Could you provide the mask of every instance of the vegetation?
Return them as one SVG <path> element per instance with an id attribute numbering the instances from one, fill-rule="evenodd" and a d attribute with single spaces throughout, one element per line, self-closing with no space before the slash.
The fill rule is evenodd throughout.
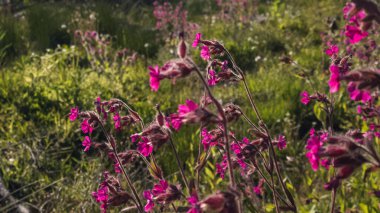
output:
<path id="1" fill-rule="evenodd" d="M 170 59 L 177 58 L 177 46 L 184 39 L 187 49 L 187 57 L 193 59 L 204 75 L 209 61 L 202 60 L 200 48 L 193 48 L 192 44 L 197 32 L 202 32 L 202 40 L 216 40 L 232 55 L 245 78 L 253 99 L 274 142 L 282 135 L 286 137 L 286 148 L 281 150 L 275 146 L 276 160 L 268 149 L 263 151 L 263 158 L 277 162 L 283 179 L 271 180 L 286 202 L 273 195 L 273 190 L 255 170 L 240 192 L 250 193 L 243 201 L 243 212 L 276 212 L 275 199 L 283 207 L 300 212 L 326 212 L 334 210 L 341 212 L 378 212 L 379 179 L 376 162 L 371 162 L 355 167 L 354 172 L 330 188 L 336 195 L 335 206 L 331 209 L 331 192 L 322 187 L 336 178 L 340 168 L 313 168 L 308 162 L 306 146 L 311 137 L 309 133 L 310 129 L 330 131 L 330 136 L 341 142 L 341 136 L 350 129 L 373 134 L 371 145 L 378 153 L 377 120 L 357 113 L 356 106 L 369 107 L 362 99 L 352 100 L 352 94 L 343 89 L 329 93 L 330 66 L 350 53 L 350 71 L 373 70 L 378 69 L 377 39 L 378 25 L 375 18 L 367 29 L 369 36 L 352 45 L 347 43 L 343 31 L 350 23 L 341 11 L 346 1 L 326 0 L 317 1 L 287 0 L 260 1 L 228 0 L 207 1 L 199 0 L 159 2 L 126 0 L 125 1 L 61 2 L 25 1 L 12 7 L 2 6 L 0 18 L 0 121 L 0 185 L 12 194 L 5 196 L 0 190 L 0 212 L 13 212 L 21 204 L 31 211 L 54 212 L 99 212 L 99 205 L 91 195 L 103 181 L 103 172 L 108 171 L 119 180 L 123 189 L 132 195 L 123 174 L 114 173 L 115 164 L 104 151 L 91 147 L 88 152 L 83 152 L 83 136 L 80 124 L 69 120 L 70 108 L 77 106 L 80 112 L 96 111 L 96 98 L 100 97 L 102 101 L 117 99 L 129 106 L 148 124 L 160 113 L 168 117 L 177 110 L 177 106 L 190 99 L 199 104 L 205 91 L 201 80 L 194 70 L 188 77 L 175 79 L 175 84 L 163 79 L 157 92 L 152 91 L 148 66 L 164 65 Z M 228 191 L 231 179 L 227 171 L 223 180 L 216 166 L 222 161 L 221 149 L 212 148 L 209 152 L 211 156 L 203 166 L 198 180 L 196 165 L 200 160 L 199 152 L 201 129 L 199 125 L 183 125 L 179 131 L 171 130 L 170 136 L 180 157 L 181 165 L 190 185 L 200 183 L 196 189 L 199 199 L 195 209 L 218 190 Z M 234 103 L 257 126 L 260 122 L 251 106 L 243 83 L 226 81 L 212 87 L 212 93 L 221 104 Z M 187 190 L 170 143 L 166 143 L 154 151 L 154 157 L 146 156 L 150 165 L 159 165 L 167 182 L 180 185 L 187 198 L 194 194 Z M 140 155 L 125 168 L 145 207 L 143 192 L 159 182 Z M 139 124 L 117 130 L 111 112 L 105 125 L 107 132 L 116 138 L 118 151 L 138 150 L 138 142 L 132 143 L 129 136 L 142 131 Z M 227 127 L 240 142 L 245 137 L 254 140 L 249 130 L 253 126 L 241 117 Z M 99 127 L 90 136 L 92 142 L 107 144 L 107 139 Z M 112 212 L 127 211 L 126 207 L 137 205 L 130 198 L 123 205 L 107 208 Z M 378 107 L 378 88 L 373 86 L 371 109 Z M 183 198 L 172 203 L 177 207 L 190 208 L 191 204 Z M 232 67 L 231 59 L 225 54 L 212 54 L 212 59 L 227 60 Z M 326 56 L 326 50 L 335 45 L 339 47 L 339 51 Z M 291 196 L 281 190 L 280 183 L 284 183 Z M 211 111 L 217 116 L 223 114 L 211 105 Z M 299 99 L 303 97 L 309 99 L 307 108 Z M 241 178 L 238 167 L 234 172 L 236 178 Z M 173 211 L 172 206 L 167 205 L 163 211 Z M 119 113 L 128 116 L 131 111 L 125 110 Z M 317 91 L 330 101 L 316 96 Z M 341 80 L 344 88 L 350 83 Z M 108 109 L 113 104 L 107 103 L 103 105 Z M 258 185 L 262 192 L 253 191 Z M 310 93 L 299 97 L 304 90 Z M 266 167 L 260 161 L 258 168 Z M 360 6 L 363 1 L 353 1 Z M 276 175 L 272 170 L 267 176 Z M 290 205 L 292 197 L 296 201 Z"/>

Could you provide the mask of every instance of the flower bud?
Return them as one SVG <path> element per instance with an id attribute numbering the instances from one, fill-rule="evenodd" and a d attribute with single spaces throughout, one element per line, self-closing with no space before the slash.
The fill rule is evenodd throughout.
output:
<path id="1" fill-rule="evenodd" d="M 177 49 L 177 53 L 180 58 L 185 58 L 187 53 L 187 46 L 184 40 L 183 39 L 182 37 L 178 45 Z"/>

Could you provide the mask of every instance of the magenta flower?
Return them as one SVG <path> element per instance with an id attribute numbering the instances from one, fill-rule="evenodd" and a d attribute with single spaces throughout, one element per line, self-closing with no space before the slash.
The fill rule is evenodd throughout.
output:
<path id="1" fill-rule="evenodd" d="M 209 47 L 204 45 L 203 47 L 202 45 L 201 51 L 201 55 L 202 59 L 204 59 L 206 61 L 210 59 L 211 57 Z"/>
<path id="2" fill-rule="evenodd" d="M 142 155 L 146 157 L 150 155 L 153 151 L 153 147 L 152 143 L 147 139 L 149 138 L 143 137 L 142 137 L 140 142 L 138 143 L 138 147 L 137 149 Z"/>
<path id="3" fill-rule="evenodd" d="M 198 109 L 198 105 L 194 102 L 193 101 L 188 99 L 185 104 L 182 104 L 178 106 L 178 108 L 177 113 L 170 115 L 170 120 L 173 128 L 178 131 L 182 125 L 183 121 L 187 114 L 192 112 Z"/>
<path id="4" fill-rule="evenodd" d="M 355 4 L 351 2 L 347 2 L 343 9 L 343 14 L 345 19 L 347 19 L 349 15 L 350 12 L 355 8 Z"/>
<path id="5" fill-rule="evenodd" d="M 286 140 L 285 136 L 281 135 L 279 135 L 277 140 L 278 140 L 277 146 L 279 150 L 281 150 L 285 148 L 286 148 L 287 143 Z"/>
<path id="6" fill-rule="evenodd" d="M 81 129 L 84 134 L 91 133 L 92 133 L 93 129 L 93 127 L 88 123 L 88 119 L 85 119 L 81 124 Z"/>
<path id="7" fill-rule="evenodd" d="M 330 68 L 331 76 L 330 74 L 330 79 L 328 83 L 330 88 L 330 93 L 336 93 L 339 89 L 340 85 L 339 76 L 339 67 L 335 65 L 331 65 Z"/>
<path id="8" fill-rule="evenodd" d="M 196 193 L 194 193 L 189 197 L 187 199 L 188 203 L 192 206 L 191 207 L 187 212 L 188 213 L 200 213 L 201 211 L 200 212 L 198 205 L 197 207 L 198 200 L 199 202 L 198 197 Z"/>
<path id="9" fill-rule="evenodd" d="M 349 82 L 348 87 L 347 85 L 347 90 L 349 93 L 351 100 L 356 101 L 363 101 L 361 102 L 366 103 L 372 100 L 372 97 L 370 92 L 366 90 L 361 90 L 357 89 L 357 85 L 353 82 Z"/>
<path id="10" fill-rule="evenodd" d="M 359 105 L 357 107 L 357 113 L 360 114 L 362 113 L 362 107 L 363 106 Z"/>
<path id="11" fill-rule="evenodd" d="M 114 116 L 113 117 L 114 123 L 115 121 L 114 125 L 115 129 L 119 131 L 121 130 L 121 118 L 119 114 L 119 113 L 116 112 Z"/>
<path id="12" fill-rule="evenodd" d="M 209 133 L 207 129 L 205 128 L 203 128 L 201 132 L 202 137 L 202 141 L 201 141 L 204 147 L 204 150 L 208 150 L 209 148 L 217 145 L 217 141 L 215 140 L 214 139 L 213 135 Z"/>
<path id="13" fill-rule="evenodd" d="M 115 163 L 114 165 L 114 169 L 115 173 L 121 173 L 122 171 L 119 163 Z"/>
<path id="14" fill-rule="evenodd" d="M 208 78 L 208 85 L 213 86 L 217 84 L 218 80 L 216 76 L 216 72 L 213 70 L 209 70 L 208 75 L 209 73 Z"/>
<path id="15" fill-rule="evenodd" d="M 79 111 L 78 107 L 73 107 L 75 108 L 71 108 L 69 116 L 70 121 L 74 121 L 78 118 L 79 112 Z"/>
<path id="16" fill-rule="evenodd" d="M 179 116 L 184 116 L 188 113 L 196 110 L 197 108 L 198 110 L 198 105 L 193 101 L 189 99 L 187 99 L 185 104 L 181 105 L 179 105 L 178 110 Z"/>
<path id="17" fill-rule="evenodd" d="M 149 72 L 150 78 L 150 84 L 151 90 L 157 92 L 159 88 L 160 84 L 160 79 L 161 81 L 160 74 L 160 69 L 158 65 L 157 64 L 154 68 L 151 66 L 150 66 L 147 68 L 151 71 Z"/>
<path id="18" fill-rule="evenodd" d="M 258 185 L 253 187 L 253 190 L 256 195 L 261 196 L 263 195 L 263 188 L 262 188 L 264 181 L 264 179 L 260 179 Z"/>
<path id="19" fill-rule="evenodd" d="M 177 113 L 173 113 L 175 114 L 171 114 L 170 117 L 170 122 L 172 127 L 177 131 L 181 128 L 182 124 L 182 123 L 181 119 Z"/>
<path id="20" fill-rule="evenodd" d="M 327 141 L 328 135 L 326 132 L 322 132 L 317 133 L 314 129 L 311 129 L 310 132 L 310 136 L 307 142 L 306 149 L 309 151 L 306 153 L 306 157 L 308 158 L 312 168 L 315 171 L 317 171 L 319 167 L 320 162 L 320 158 L 319 154 L 324 143 L 325 142 Z"/>
<path id="21" fill-rule="evenodd" d="M 159 183 L 154 185 L 152 190 L 152 194 L 155 196 L 162 194 L 164 194 L 168 188 L 169 186 L 167 182 L 168 181 L 162 180 L 160 180 Z"/>
<path id="22" fill-rule="evenodd" d="M 301 94 L 302 99 L 301 97 L 301 103 L 305 105 L 307 105 L 310 101 L 310 96 L 307 91 L 303 91 Z"/>
<path id="23" fill-rule="evenodd" d="M 143 195 L 144 197 L 147 201 L 147 203 L 144 208 L 145 212 L 147 212 L 152 211 L 155 205 L 153 201 L 153 193 L 152 195 L 151 191 L 147 190 L 143 192 Z"/>
<path id="24" fill-rule="evenodd" d="M 193 42 L 192 47 L 197 47 L 201 39 L 201 33 L 197 33 L 196 36 L 196 37 Z"/>
<path id="25" fill-rule="evenodd" d="M 108 187 L 106 182 L 103 182 L 100 186 L 98 190 L 96 192 L 92 192 L 92 196 L 95 198 L 96 202 L 101 203 L 101 205 L 100 207 L 103 213 L 105 213 L 107 208 L 108 194 Z"/>
<path id="26" fill-rule="evenodd" d="M 338 46 L 334 45 L 331 45 L 325 52 L 328 56 L 332 56 L 338 53 L 339 51 L 339 50 Z"/>
<path id="27" fill-rule="evenodd" d="M 225 175 L 225 171 L 227 170 L 228 166 L 227 160 L 227 156 L 225 155 L 223 155 L 223 159 L 221 163 L 216 163 L 216 173 L 219 174 L 222 179 L 224 179 Z"/>
<path id="28" fill-rule="evenodd" d="M 349 42 L 352 44 L 358 43 L 359 42 L 363 39 L 368 36 L 368 32 L 363 31 L 358 28 L 360 27 L 349 25 L 347 25 L 345 29 L 345 36 L 349 38 Z"/>
<path id="29" fill-rule="evenodd" d="M 89 136 L 85 136 L 85 138 L 82 142 L 82 146 L 84 147 L 84 151 L 86 152 L 90 149 L 91 145 L 91 141 Z"/>

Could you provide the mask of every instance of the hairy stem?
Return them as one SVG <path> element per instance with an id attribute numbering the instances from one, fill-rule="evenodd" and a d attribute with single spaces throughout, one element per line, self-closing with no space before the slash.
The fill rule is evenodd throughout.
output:
<path id="1" fill-rule="evenodd" d="M 335 188 L 333 188 L 331 196 L 330 212 L 330 213 L 334 213 L 335 206 L 336 194 L 337 189 Z"/>
<path id="2" fill-rule="evenodd" d="M 190 190 L 188 182 L 183 170 L 179 157 L 173 142 L 171 136 L 170 137 L 169 142 L 175 155 L 176 160 L 178 167 L 179 167 L 182 178 L 186 187 L 189 191 L 190 194 Z"/>
<path id="3" fill-rule="evenodd" d="M 285 194 L 288 199 L 292 204 L 294 208 L 294 211 L 296 211 L 296 207 L 295 202 L 291 194 L 285 186 L 278 168 L 277 159 L 273 146 L 269 132 L 269 131 L 262 118 L 255 103 L 254 102 L 253 97 L 250 90 L 249 90 L 244 73 L 237 65 L 229 51 L 223 47 L 223 48 L 231 62 L 233 67 L 240 75 L 241 79 L 243 82 L 245 90 L 251 105 L 256 115 L 259 120 L 259 125 L 263 127 L 267 135 L 269 140 L 268 144 L 269 146 L 270 162 L 274 164 L 275 172 L 282 188 Z"/>
<path id="4" fill-rule="evenodd" d="M 116 149 L 114 141 L 111 138 L 107 131 L 106 131 L 104 126 L 101 120 L 99 119 L 98 118 L 99 125 L 100 123 L 101 128 L 107 139 L 107 140 L 111 145 L 113 152 L 118 163 L 127 181 L 129 188 L 131 188 L 134 198 L 135 202 L 138 204 L 137 207 L 139 211 L 140 212 L 144 212 L 143 210 L 143 206 L 139 197 L 137 191 L 132 182 L 131 179 L 125 170 L 123 165 L 121 162 Z"/>
<path id="5" fill-rule="evenodd" d="M 216 99 L 213 95 L 206 81 L 202 75 L 199 69 L 193 61 L 190 62 L 195 66 L 195 70 L 202 82 L 206 90 L 208 95 L 215 105 L 216 106 L 219 113 L 222 118 L 222 122 L 224 130 L 225 148 L 227 157 L 227 161 L 229 174 L 230 179 L 229 179 L 231 187 L 235 189 L 236 188 L 236 184 L 232 166 L 232 163 L 230 149 L 228 134 L 227 121 L 224 111 L 221 105 Z M 240 212 L 242 211 L 241 204 L 238 198 L 235 200 L 238 208 L 239 213 Z"/>

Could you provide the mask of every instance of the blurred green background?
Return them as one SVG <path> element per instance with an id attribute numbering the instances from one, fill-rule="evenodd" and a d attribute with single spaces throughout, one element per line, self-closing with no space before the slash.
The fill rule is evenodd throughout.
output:
<path id="1" fill-rule="evenodd" d="M 162 65 L 165 60 L 176 57 L 177 33 L 172 25 L 160 30 L 155 27 L 156 21 L 153 15 L 153 1 L 131 0 L 96 1 L 24 1 L 3 2 L 0 18 L 0 152 L 0 176 L 5 186 L 15 198 L 22 200 L 27 207 L 34 211 L 53 212 L 88 212 L 99 211 L 98 206 L 89 194 L 96 189 L 104 169 L 112 170 L 112 165 L 106 163 L 106 158 L 95 151 L 83 153 L 81 144 L 82 138 L 78 123 L 71 123 L 67 116 L 72 106 L 77 106 L 81 109 L 92 109 L 95 98 L 99 96 L 103 99 L 120 98 L 133 106 L 147 122 L 153 119 L 155 104 L 160 103 L 163 111 L 167 113 L 176 111 L 177 105 L 189 98 L 198 101 L 203 88 L 194 74 L 173 84 L 165 80 L 157 93 L 150 92 L 147 66 L 157 64 Z M 294 193 L 300 212 L 327 212 L 331 195 L 321 187 L 328 179 L 325 171 L 314 172 L 310 169 L 304 150 L 307 133 L 312 126 L 321 127 L 318 109 L 302 106 L 299 100 L 300 92 L 310 87 L 297 73 L 299 69 L 279 62 L 280 56 L 289 55 L 308 72 L 321 90 L 326 90 L 328 59 L 324 54 L 320 32 L 332 33 L 331 20 L 341 27 L 341 9 L 346 1 L 330 0 L 311 1 L 301 0 L 249 0 L 246 8 L 234 3 L 221 8 L 214 0 L 186 0 L 183 5 L 188 21 L 199 25 L 199 29 L 188 33 L 187 42 L 191 44 L 195 31 L 203 32 L 204 38 L 217 39 L 226 45 L 248 76 L 248 82 L 260 110 L 272 133 L 286 135 L 289 148 L 279 153 L 288 188 Z M 372 176 L 366 181 L 362 181 L 363 173 L 357 172 L 354 177 L 344 182 L 344 191 L 339 191 L 338 205 L 342 212 L 378 212 L 376 199 L 368 195 L 369 189 L 376 186 L 377 178 Z M 137 61 L 123 66 L 109 58 L 92 64 L 92 59 L 74 35 L 76 30 L 88 30 L 107 35 L 111 42 L 107 50 L 112 53 L 124 48 L 137 53 Z M 199 126 L 187 126 L 175 135 L 175 143 L 189 175 L 193 175 L 193 168 L 198 148 Z M 226 102 L 232 102 L 241 106 L 252 119 L 255 115 L 250 109 L 241 84 L 215 86 L 216 96 Z M 175 182 L 179 179 L 173 155 L 168 146 L 163 146 L 156 156 L 168 179 Z M 349 101 L 340 95 L 335 120 L 337 129 L 355 125 L 355 118 L 346 115 L 352 114 Z M 202 178 L 205 194 L 226 184 L 215 174 L 215 168 L 211 162 L 207 166 Z M 151 186 L 152 180 L 141 178 L 149 173 L 139 163 L 128 168 L 140 189 Z M 230 127 L 240 137 L 247 135 L 248 125 L 240 121 Z M 270 213 L 273 209 L 268 192 L 261 201 L 262 209 Z M 0 198 L 0 212 L 15 211 L 14 205 Z M 189 54 L 198 62 L 202 64 L 197 51 L 189 46 Z M 174 8 L 180 1 L 170 1 Z M 126 137 L 136 129 L 123 133 Z"/>

